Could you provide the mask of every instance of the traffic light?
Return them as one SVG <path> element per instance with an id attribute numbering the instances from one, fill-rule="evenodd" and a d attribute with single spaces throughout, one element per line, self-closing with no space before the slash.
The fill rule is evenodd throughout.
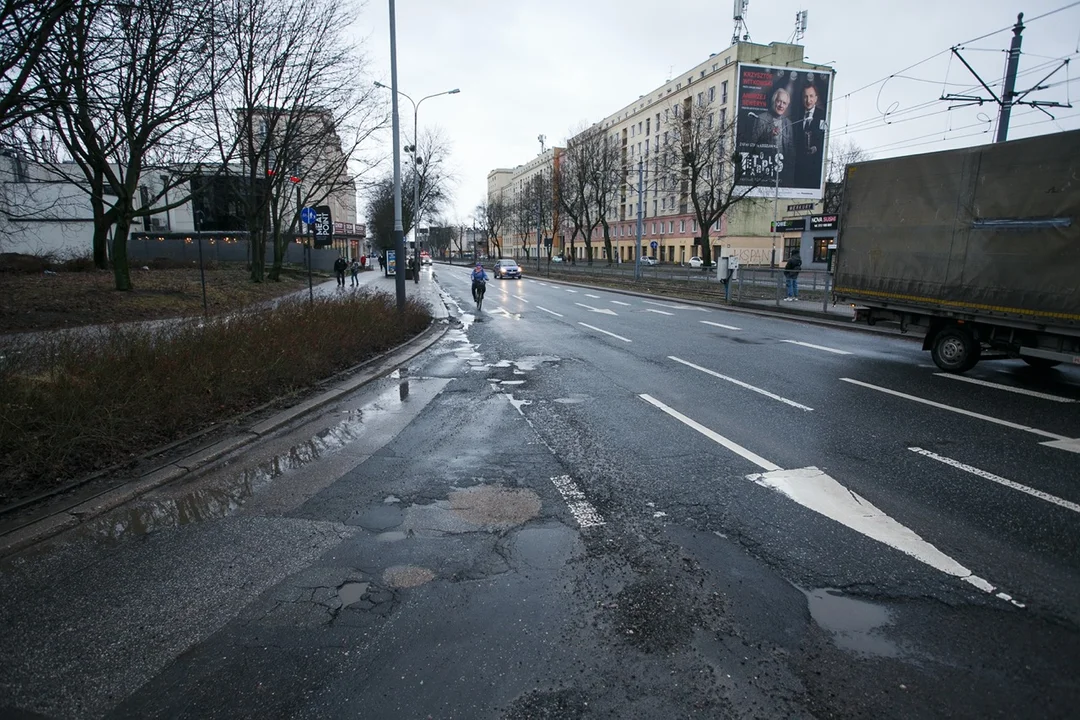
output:
<path id="1" fill-rule="evenodd" d="M 294 184 L 297 184 L 301 182 L 301 178 L 296 175 L 292 175 L 289 177 L 289 181 Z"/>

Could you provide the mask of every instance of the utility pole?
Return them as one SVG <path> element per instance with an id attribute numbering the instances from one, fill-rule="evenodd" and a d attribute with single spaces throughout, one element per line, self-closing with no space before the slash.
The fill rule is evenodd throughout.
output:
<path id="1" fill-rule="evenodd" d="M 773 208 L 772 238 L 771 268 L 775 269 L 777 267 L 776 256 L 776 227 L 778 219 L 778 203 L 779 181 L 779 163 L 773 165 L 776 178 L 775 184 Z"/>
<path id="2" fill-rule="evenodd" d="M 644 170 L 643 159 L 639 157 L 638 168 L 637 211 L 637 226 L 636 231 L 637 251 L 634 272 L 635 281 L 639 281 L 641 276 L 642 239 L 643 229 L 643 209 L 642 205 L 643 183 L 643 174 Z"/>
<path id="3" fill-rule="evenodd" d="M 403 267 L 405 256 L 405 247 L 402 217 L 400 150 L 397 78 L 395 0 L 389 0 L 390 48 L 391 61 L 393 165 L 394 173 L 394 224 L 392 236 L 395 249 L 395 283 L 398 312 L 404 313 L 406 302 L 406 288 Z"/>
<path id="4" fill-rule="evenodd" d="M 537 175 L 536 185 L 537 191 L 537 206 L 538 210 L 537 223 L 537 270 L 538 276 L 541 271 L 542 222 L 543 218 L 543 165 Z M 544 152 L 545 136 L 541 134 L 538 137 L 541 149 L 541 159 Z"/>
<path id="5" fill-rule="evenodd" d="M 1013 36 L 1008 57 L 1006 74 L 1003 87 L 1002 100 L 999 111 L 999 119 L 995 142 L 1006 142 L 1008 132 L 1012 105 L 1015 94 L 1015 85 L 1021 49 L 1023 25 L 1023 13 L 1019 13 L 1013 29 Z"/>

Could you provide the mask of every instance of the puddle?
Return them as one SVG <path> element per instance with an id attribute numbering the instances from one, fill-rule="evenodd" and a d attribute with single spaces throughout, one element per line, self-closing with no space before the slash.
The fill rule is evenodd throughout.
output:
<path id="1" fill-rule="evenodd" d="M 408 537 L 407 533 L 402 531 L 389 531 L 378 534 L 375 539 L 380 542 L 396 542 L 404 540 Z"/>
<path id="2" fill-rule="evenodd" d="M 351 582 L 343 584 L 338 590 L 338 597 L 342 607 L 346 607 L 360 601 L 367 592 L 370 585 L 368 582 Z"/>
<path id="3" fill-rule="evenodd" d="M 415 566 L 394 566 L 383 572 L 383 581 L 388 587 L 399 589 L 417 587 L 433 580 L 435 576 L 433 572 L 426 568 Z"/>
<path id="4" fill-rule="evenodd" d="M 410 386 L 408 380 L 399 383 L 399 400 L 403 402 L 408 398 L 409 394 Z"/>
<path id="5" fill-rule="evenodd" d="M 404 518 L 405 510 L 397 504 L 385 504 L 372 506 L 363 511 L 354 519 L 349 522 L 371 532 L 384 532 L 401 525 Z"/>
<path id="6" fill-rule="evenodd" d="M 881 629 L 891 624 L 891 614 L 885 607 L 847 596 L 840 591 L 826 588 L 802 592 L 807 596 L 809 610 L 812 618 L 818 625 L 832 634 L 834 643 L 840 648 L 864 655 L 883 657 L 895 657 L 899 655 L 899 647 L 883 635 Z"/>
<path id="7" fill-rule="evenodd" d="M 528 356 L 512 361 L 512 364 L 516 366 L 518 370 L 525 372 L 535 370 L 540 365 L 544 363 L 554 363 L 559 362 L 561 358 L 554 356 L 536 355 L 538 356 Z"/>

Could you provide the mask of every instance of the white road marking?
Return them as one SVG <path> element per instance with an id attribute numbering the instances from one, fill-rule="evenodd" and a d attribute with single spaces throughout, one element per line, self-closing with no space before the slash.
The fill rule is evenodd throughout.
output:
<path id="1" fill-rule="evenodd" d="M 910 447 L 909 450 L 937 461 L 1010 488 L 1065 508 L 1080 514 L 1080 505 L 1041 491 L 1009 480 L 961 462 L 918 447 Z"/>
<path id="2" fill-rule="evenodd" d="M 849 528 L 900 551 L 934 568 L 960 579 L 989 594 L 994 594 L 997 588 L 927 542 L 910 529 L 888 516 L 865 499 L 848 489 L 816 467 L 786 470 L 711 430 L 646 394 L 640 394 L 639 397 L 695 430 L 762 468 L 766 472 L 747 476 L 751 480 L 760 485 L 776 490 L 803 506 L 844 525 Z M 1003 592 L 997 592 L 995 596 L 1019 607 L 1025 606 Z"/>
<path id="3" fill-rule="evenodd" d="M 992 382 L 949 373 L 934 373 L 938 377 L 947 378 L 1024 395 L 1037 398 L 1063 403 L 1072 403 L 1077 402 L 1073 399 L 1039 392 Z"/>
<path id="4" fill-rule="evenodd" d="M 723 324 L 709 321 L 700 321 L 701 323 L 730 330 L 741 330 L 741 328 L 733 326 Z"/>
<path id="5" fill-rule="evenodd" d="M 588 305 L 581 303 L 576 303 L 574 304 L 594 312 L 608 315 L 617 316 L 617 313 L 609 309 L 605 308 L 598 308 Z"/>
<path id="6" fill-rule="evenodd" d="M 1080 438 L 1075 439 L 1068 439 L 1056 441 L 1051 441 L 1040 443 L 1041 445 L 1074 453 L 1080 453 Z"/>
<path id="7" fill-rule="evenodd" d="M 593 330 L 610 336 L 614 338 L 618 339 L 627 343 L 633 342 L 629 339 L 621 336 L 585 323 L 579 322 L 578 324 Z"/>
<path id="8" fill-rule="evenodd" d="M 796 408 L 806 411 L 813 411 L 813 408 L 798 403 L 763 389 L 733 378 L 708 369 L 674 356 L 667 356 L 672 360 L 712 376 L 726 381 Z"/>
<path id="9" fill-rule="evenodd" d="M 711 312 L 707 309 L 683 304 L 675 304 L 644 300 L 642 302 L 646 304 L 650 304 L 671 309 L 686 310 L 693 310 L 705 312 Z"/>
<path id="10" fill-rule="evenodd" d="M 807 343 L 793 340 L 782 340 L 781 342 L 787 343 L 824 351 L 840 355 L 848 355 L 852 354 L 851 352 L 814 344 Z"/>
<path id="11" fill-rule="evenodd" d="M 566 292 L 573 293 L 577 293 L 577 291 L 569 288 L 563 288 Z"/>
<path id="12" fill-rule="evenodd" d="M 541 306 L 535 306 L 540 310 L 556 316 L 559 317 L 563 317 L 565 316 L 561 314 L 547 309 Z"/>
<path id="13" fill-rule="evenodd" d="M 623 306 L 630 306 L 630 303 L 615 300 L 611 300 L 612 304 L 617 304 Z"/>
<path id="14" fill-rule="evenodd" d="M 585 293 L 585 296 L 590 298 L 597 299 L 601 299 L 601 296 L 598 296 L 593 294 Z"/>
<path id="15" fill-rule="evenodd" d="M 645 311 L 668 316 L 673 316 L 673 313 L 668 312 L 652 308 L 646 308 Z"/>
<path id="16" fill-rule="evenodd" d="M 708 438 L 737 454 L 768 472 L 781 470 L 780 467 L 695 421 L 647 394 L 640 394 L 639 397 Z"/>
<path id="17" fill-rule="evenodd" d="M 519 295 L 514 295 L 512 296 L 524 302 L 528 303 L 529 301 L 525 298 Z"/>
<path id="18" fill-rule="evenodd" d="M 600 526 L 605 524 L 604 519 L 588 500 L 569 475 L 565 475 L 550 478 L 565 501 L 571 513 L 582 528 Z"/>
<path id="19" fill-rule="evenodd" d="M 842 485 L 815 466 L 793 470 L 781 470 L 747 476 L 756 483 L 778 491 L 801 505 L 875 540 L 902 552 L 940 571 L 964 581 L 989 594 L 994 594 L 995 587 L 894 519 L 857 494 Z M 1005 599 L 1020 607 L 1024 606 L 1006 595 Z"/>
<path id="20" fill-rule="evenodd" d="M 849 378 L 840 378 L 842 381 L 927 405 L 1011 428 L 1024 431 L 1056 440 L 1069 442 L 1070 438 L 1009 421 L 984 415 L 933 401 Z"/>

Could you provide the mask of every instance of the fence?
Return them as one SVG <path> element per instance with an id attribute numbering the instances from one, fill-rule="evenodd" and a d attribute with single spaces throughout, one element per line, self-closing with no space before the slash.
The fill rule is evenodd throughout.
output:
<path id="1" fill-rule="evenodd" d="M 199 263 L 199 243 L 194 233 L 189 237 L 160 237 L 156 235 L 145 236 L 134 232 L 128 241 L 128 256 L 131 263 L 162 258 L 180 262 Z M 251 259 L 251 243 L 247 238 L 234 236 L 224 237 L 218 233 L 204 233 L 202 240 L 203 261 L 220 263 L 247 262 Z M 332 272 L 334 262 L 342 252 L 336 248 L 314 248 L 311 253 L 313 270 Z M 304 245 L 292 242 L 286 245 L 284 263 L 305 266 Z M 268 241 L 265 245 L 267 263 L 273 260 L 273 246 Z"/>

